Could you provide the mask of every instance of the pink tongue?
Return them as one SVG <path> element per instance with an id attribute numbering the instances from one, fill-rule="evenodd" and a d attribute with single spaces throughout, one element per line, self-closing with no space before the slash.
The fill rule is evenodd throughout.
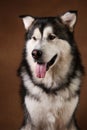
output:
<path id="1" fill-rule="evenodd" d="M 46 64 L 36 64 L 36 66 L 35 70 L 36 68 L 35 72 L 37 77 L 40 78 L 44 78 L 46 73 Z"/>

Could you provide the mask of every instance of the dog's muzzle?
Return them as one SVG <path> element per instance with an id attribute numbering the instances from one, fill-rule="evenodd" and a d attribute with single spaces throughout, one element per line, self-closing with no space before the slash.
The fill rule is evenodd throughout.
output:
<path id="1" fill-rule="evenodd" d="M 36 49 L 32 51 L 32 56 L 34 59 L 36 63 L 35 72 L 37 77 L 40 78 L 44 78 L 46 73 L 46 71 L 48 71 L 51 66 L 55 63 L 57 56 L 57 54 L 54 55 L 49 62 L 45 63 L 41 60 L 42 58 L 42 54 L 43 54 L 41 50 L 38 50 Z"/>

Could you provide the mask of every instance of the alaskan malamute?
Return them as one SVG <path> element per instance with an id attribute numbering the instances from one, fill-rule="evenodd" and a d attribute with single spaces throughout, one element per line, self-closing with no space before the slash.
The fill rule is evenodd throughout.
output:
<path id="1" fill-rule="evenodd" d="M 23 53 L 23 56 L 21 64 L 19 68 L 19 72 L 20 76 L 22 79 L 22 85 L 24 112 L 24 122 L 22 127 L 21 130 L 77 130 L 79 129 L 76 122 L 75 117 L 75 113 L 79 99 L 79 95 L 80 89 L 81 78 L 83 74 L 83 67 L 81 62 L 80 55 L 75 42 L 73 33 L 74 31 L 74 26 L 76 22 L 77 16 L 77 12 L 75 11 L 69 11 L 64 14 L 56 17 L 38 17 L 26 16 L 22 16 L 22 18 L 26 32 L 25 39 L 26 41 Z"/>

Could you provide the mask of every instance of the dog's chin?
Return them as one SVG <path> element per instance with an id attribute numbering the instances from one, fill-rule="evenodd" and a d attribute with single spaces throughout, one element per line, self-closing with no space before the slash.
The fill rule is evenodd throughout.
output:
<path id="1" fill-rule="evenodd" d="M 35 72 L 36 76 L 36 77 L 40 78 L 44 78 L 46 74 L 46 73 L 49 69 L 50 68 L 55 64 L 57 58 L 57 54 L 55 54 L 51 59 L 50 61 L 46 63 L 39 61 L 36 62 Z"/>

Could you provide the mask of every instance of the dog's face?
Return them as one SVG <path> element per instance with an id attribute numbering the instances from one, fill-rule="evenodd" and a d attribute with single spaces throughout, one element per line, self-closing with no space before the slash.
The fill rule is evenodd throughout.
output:
<path id="1" fill-rule="evenodd" d="M 53 68 L 54 66 L 58 65 L 60 61 L 65 60 L 72 57 L 71 54 L 71 49 L 70 36 L 72 35 L 73 31 L 73 27 L 76 21 L 76 13 L 74 12 L 68 12 L 63 15 L 59 17 L 58 17 L 34 18 L 30 16 L 23 17 L 23 21 L 25 26 L 26 31 L 27 29 L 26 38 L 26 57 L 27 61 L 29 64 L 34 75 L 39 78 L 44 78 L 47 72 Z"/>

